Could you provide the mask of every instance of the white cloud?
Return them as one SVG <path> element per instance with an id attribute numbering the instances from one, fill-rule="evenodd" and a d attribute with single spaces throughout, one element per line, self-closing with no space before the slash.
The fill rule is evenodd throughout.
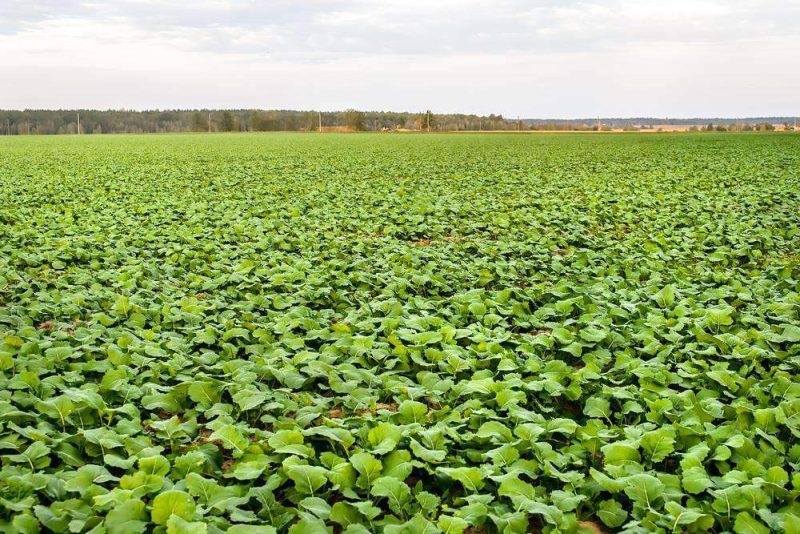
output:
<path id="1" fill-rule="evenodd" d="M 641 1 L 465 0 L 397 0 L 231 1 L 218 0 L 158 2 L 154 0 L 94 1 L 0 1 L 0 75 L 14 83 L 0 83 L 0 104 L 4 107 L 182 107 L 201 106 L 406 109 L 432 108 L 443 111 L 502 112 L 510 116 L 678 115 L 796 114 L 793 94 L 800 81 L 800 43 L 795 32 L 800 19 L 800 4 L 775 1 L 711 0 Z"/>

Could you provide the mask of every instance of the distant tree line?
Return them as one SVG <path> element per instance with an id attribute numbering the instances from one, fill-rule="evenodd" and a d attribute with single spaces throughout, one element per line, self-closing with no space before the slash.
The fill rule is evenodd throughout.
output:
<path id="1" fill-rule="evenodd" d="M 655 125 L 677 125 L 686 126 L 695 125 L 698 131 L 704 129 L 710 123 L 715 127 L 721 125 L 728 129 L 736 129 L 748 124 L 752 127 L 759 124 L 766 124 L 790 126 L 794 126 L 796 122 L 800 122 L 800 117 L 788 116 L 774 116 L 770 117 L 714 118 L 709 117 L 679 118 L 639 117 L 617 118 L 610 117 L 571 119 L 552 119 L 532 118 L 522 119 L 527 124 L 533 125 L 540 129 L 551 129 L 590 128 L 600 123 L 604 127 L 615 129 L 636 128 L 649 128 Z"/>
<path id="2" fill-rule="evenodd" d="M 744 123 L 738 122 L 733 124 L 717 124 L 709 123 L 705 126 L 692 126 L 688 131 L 703 131 L 712 132 L 710 131 L 723 132 L 730 131 L 734 132 L 743 131 L 747 132 L 752 131 L 773 131 L 776 129 L 774 124 L 769 122 L 749 123 Z M 784 130 L 794 130 L 794 125 L 784 121 L 783 126 Z"/>
<path id="3" fill-rule="evenodd" d="M 222 132 L 257 131 L 318 131 L 321 124 L 323 130 L 330 129 L 361 131 L 410 130 L 433 131 L 500 130 L 528 129 L 520 122 L 507 120 L 501 115 L 437 114 L 427 111 L 418 113 L 406 112 L 374 112 L 349 109 L 341 111 L 249 110 L 163 110 L 141 111 L 117 110 L 0 110 L 0 135 L 57 134 L 77 134 L 79 116 L 81 134 L 124 133 Z"/>
<path id="4" fill-rule="evenodd" d="M 617 129 L 636 130 L 640 124 L 697 124 L 697 131 L 713 130 L 718 131 L 731 130 L 740 131 L 773 129 L 773 124 L 784 124 L 790 130 L 796 119 L 787 117 L 737 120 L 731 119 L 715 119 L 708 125 L 709 119 L 582 119 L 570 120 L 524 119 L 509 120 L 501 115 L 441 114 L 429 112 L 385 112 L 349 110 L 331 112 L 284 110 L 266 110 L 244 109 L 218 110 L 199 109 L 195 110 L 159 110 L 141 111 L 119 110 L 0 110 L 0 135 L 57 134 L 77 134 L 79 116 L 81 134 L 124 133 L 223 132 L 268 131 L 318 131 L 321 125 L 323 131 L 477 131 L 554 130 L 584 131 Z"/>

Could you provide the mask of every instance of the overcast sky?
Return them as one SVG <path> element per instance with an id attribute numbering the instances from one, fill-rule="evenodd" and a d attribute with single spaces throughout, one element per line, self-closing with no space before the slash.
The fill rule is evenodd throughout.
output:
<path id="1" fill-rule="evenodd" d="M 660 117 L 800 115 L 800 0 L 527 0 L 285 0 L 265 1 L 243 0 L 0 0 L 0 108 L 221 108 L 362 109 L 377 110 L 500 113 L 510 117 L 656 116 Z"/>

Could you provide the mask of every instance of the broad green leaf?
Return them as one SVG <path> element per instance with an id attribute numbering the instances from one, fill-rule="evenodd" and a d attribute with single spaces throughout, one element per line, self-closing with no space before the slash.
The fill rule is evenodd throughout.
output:
<path id="1" fill-rule="evenodd" d="M 275 452 L 282 454 L 293 455 L 308 457 L 311 453 L 310 449 L 304 445 L 304 437 L 302 433 L 298 431 L 288 430 L 279 430 L 274 435 L 269 438 L 268 442 Z"/>
<path id="2" fill-rule="evenodd" d="M 106 530 L 111 534 L 121 534 L 141 530 L 148 521 L 148 516 L 145 503 L 138 499 L 129 499 L 118 504 L 112 509 L 108 513 L 105 518 L 104 523 Z"/>
<path id="3" fill-rule="evenodd" d="M 424 423 L 427 419 L 427 406 L 420 402 L 407 400 L 399 404 L 398 413 L 400 416 L 400 422 L 408 424 L 409 423 Z"/>
<path id="4" fill-rule="evenodd" d="M 641 457 L 637 449 L 633 446 L 627 443 L 618 442 L 603 446 L 601 450 L 604 456 L 604 460 L 606 464 L 611 465 L 622 466 L 630 464 L 637 464 L 641 461 Z"/>
<path id="5" fill-rule="evenodd" d="M 674 290 L 671 285 L 666 285 L 652 297 L 661 308 L 672 308 L 674 304 L 675 300 L 675 294 Z"/>
<path id="6" fill-rule="evenodd" d="M 388 423 L 381 423 L 369 431 L 367 438 L 369 442 L 373 447 L 373 451 L 377 454 L 386 454 L 395 449 L 403 437 L 403 432 L 401 428 L 395 425 Z"/>
<path id="7" fill-rule="evenodd" d="M 359 484 L 365 488 L 370 488 L 375 480 L 381 476 L 381 472 L 383 468 L 381 461 L 377 459 L 372 455 L 368 453 L 363 452 L 352 455 L 350 459 L 350 463 L 359 475 Z"/>
<path id="8" fill-rule="evenodd" d="M 266 525 L 234 525 L 225 530 L 226 534 L 275 534 L 278 532 L 274 527 Z"/>
<path id="9" fill-rule="evenodd" d="M 489 421 L 481 425 L 476 434 L 477 437 L 485 439 L 491 439 L 500 442 L 509 442 L 513 440 L 513 436 L 510 430 L 504 425 L 495 421 Z"/>
<path id="10" fill-rule="evenodd" d="M 737 534 L 768 534 L 771 530 L 751 515 L 746 511 L 742 511 L 736 515 L 734 527 L 734 532 Z"/>
<path id="11" fill-rule="evenodd" d="M 498 494 L 502 496 L 506 496 L 514 500 L 524 499 L 533 501 L 536 497 L 535 490 L 531 485 L 514 476 L 505 478 L 499 487 Z"/>
<path id="12" fill-rule="evenodd" d="M 294 483 L 296 488 L 300 493 L 314 496 L 315 491 L 319 490 L 327 481 L 326 475 L 328 471 L 324 468 L 319 466 L 301 465 L 290 465 L 286 467 L 286 472 L 289 477 Z"/>
<path id="13" fill-rule="evenodd" d="M 592 326 L 588 326 L 580 329 L 579 333 L 580 337 L 586 341 L 597 343 L 603 341 L 607 337 L 608 333 L 606 330 L 600 327 Z"/>
<path id="14" fill-rule="evenodd" d="M 168 518 L 166 525 L 167 527 L 167 534 L 205 534 L 208 530 L 208 526 L 203 522 L 190 522 L 183 519 L 177 515 L 173 515 Z"/>
<path id="15" fill-rule="evenodd" d="M 640 446 L 643 452 L 644 459 L 652 463 L 662 462 L 668 455 L 674 451 L 675 436 L 673 430 L 666 428 L 659 428 L 659 429 L 645 433 L 640 440 Z"/>
<path id="16" fill-rule="evenodd" d="M 151 515 L 153 522 L 160 525 L 166 525 L 170 517 L 174 515 L 184 520 L 189 521 L 194 517 L 196 505 L 194 501 L 190 495 L 182 491 L 174 490 L 169 490 L 157 495 L 153 501 L 153 505 Z"/>
<path id="17" fill-rule="evenodd" d="M 214 432 L 210 437 L 211 440 L 218 440 L 225 449 L 231 450 L 234 456 L 241 456 L 244 452 L 248 445 L 247 441 L 242 435 L 240 431 L 235 427 L 231 425 L 226 425 Z"/>
<path id="18" fill-rule="evenodd" d="M 629 514 L 623 508 L 618 501 L 611 499 L 613 500 L 606 500 L 599 503 L 599 508 L 597 512 L 598 517 L 607 527 L 616 528 L 624 524 Z"/>
<path id="19" fill-rule="evenodd" d="M 658 479 L 651 475 L 642 473 L 627 477 L 625 481 L 626 484 L 623 490 L 628 497 L 634 501 L 647 508 L 651 508 L 656 500 L 663 495 L 665 488 L 664 484 Z"/>
<path id="20" fill-rule="evenodd" d="M 698 494 L 713 486 L 713 483 L 703 467 L 690 467 L 683 472 L 682 479 L 682 485 L 687 492 L 691 494 Z"/>
<path id="21" fill-rule="evenodd" d="M 399 479 L 400 480 L 405 480 L 411 473 L 413 466 L 411 459 L 411 454 L 405 450 L 395 450 L 387 456 L 382 459 L 382 476 L 391 476 Z"/>
<path id="22" fill-rule="evenodd" d="M 390 508 L 394 512 L 398 514 L 402 514 L 405 504 L 409 501 L 411 494 L 407 485 L 403 482 L 393 477 L 381 477 L 375 480 L 371 488 L 371 495 L 386 497 Z"/>
<path id="23" fill-rule="evenodd" d="M 586 400 L 584 407 L 583 413 L 589 417 L 602 418 L 608 418 L 611 414 L 610 402 L 607 399 L 599 397 L 593 397 Z"/>
<path id="24" fill-rule="evenodd" d="M 331 506 L 324 500 L 318 497 L 308 497 L 299 502 L 302 509 L 310 512 L 321 519 L 326 520 L 329 516 L 331 512 Z"/>
<path id="25" fill-rule="evenodd" d="M 264 393 L 257 391 L 247 389 L 243 389 L 234 393 L 232 396 L 234 402 L 236 403 L 240 410 L 245 411 L 252 410 L 260 406 L 266 401 L 267 397 Z"/>
<path id="26" fill-rule="evenodd" d="M 193 401 L 203 407 L 208 408 L 212 406 L 220 400 L 220 391 L 217 386 L 209 382 L 204 382 L 193 382 L 188 389 L 188 395 Z"/>
<path id="27" fill-rule="evenodd" d="M 453 516 L 441 515 L 439 517 L 437 525 L 443 534 L 460 534 L 466 530 L 470 523 L 461 518 Z"/>
<path id="28" fill-rule="evenodd" d="M 665 508 L 672 517 L 671 523 L 673 532 L 677 530 L 680 525 L 693 525 L 702 519 L 703 525 L 701 525 L 704 530 L 708 530 L 713 526 L 714 522 L 713 518 L 709 515 L 703 513 L 695 509 L 686 508 L 673 501 L 665 503 Z"/>
<path id="29" fill-rule="evenodd" d="M 356 525 L 360 524 L 361 516 L 356 508 L 347 502 L 341 501 L 334 504 L 331 508 L 329 517 L 331 521 L 336 523 L 345 528 L 352 524 Z"/>
<path id="30" fill-rule="evenodd" d="M 439 468 L 437 471 L 442 473 L 460 482 L 467 491 L 476 492 L 482 489 L 485 484 L 484 475 L 479 468 L 472 467 L 461 467 L 457 468 Z"/>

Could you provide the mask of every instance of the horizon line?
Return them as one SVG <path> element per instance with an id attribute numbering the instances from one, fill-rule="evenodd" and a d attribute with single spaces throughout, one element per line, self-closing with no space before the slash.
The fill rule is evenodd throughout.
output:
<path id="1" fill-rule="evenodd" d="M 364 113 L 385 113 L 414 115 L 429 112 L 434 115 L 457 115 L 481 117 L 501 117 L 506 120 L 511 121 L 563 122 L 568 121 L 625 120 L 661 120 L 670 121 L 685 120 L 689 121 L 708 120 L 733 120 L 742 121 L 758 119 L 795 119 L 800 120 L 800 115 L 774 115 L 776 114 L 740 116 L 732 115 L 724 116 L 720 115 L 714 116 L 709 115 L 685 116 L 677 115 L 673 116 L 643 115 L 616 116 L 608 115 L 568 117 L 524 117 L 520 115 L 512 117 L 499 113 L 491 113 L 485 114 L 470 112 L 445 112 L 429 110 L 407 111 L 383 110 L 348 108 L 323 110 L 317 109 L 237 107 L 169 108 L 124 108 L 26 108 L 22 109 L 6 108 L 0 108 L 0 113 L 67 112 L 75 113 L 82 112 L 150 113 L 157 112 L 282 112 L 309 113 L 342 113 L 353 111 Z"/>

